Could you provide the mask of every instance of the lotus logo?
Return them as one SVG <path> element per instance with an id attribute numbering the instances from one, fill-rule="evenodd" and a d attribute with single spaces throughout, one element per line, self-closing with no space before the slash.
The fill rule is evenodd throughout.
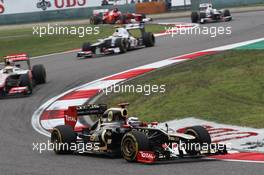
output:
<path id="1" fill-rule="evenodd" d="M 76 122 L 77 121 L 76 118 L 66 115 L 65 117 L 66 121 L 72 122 Z"/>
<path id="2" fill-rule="evenodd" d="M 47 10 L 47 8 L 51 7 L 51 2 L 49 1 L 43 0 L 39 0 L 39 2 L 37 4 L 37 8 L 39 8 L 43 10 L 43 11 Z"/>

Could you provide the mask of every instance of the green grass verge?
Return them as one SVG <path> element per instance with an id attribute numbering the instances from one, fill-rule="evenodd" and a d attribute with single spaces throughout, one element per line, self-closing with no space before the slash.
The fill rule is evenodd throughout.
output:
<path id="1" fill-rule="evenodd" d="M 152 121 L 152 120 L 165 121 L 178 118 L 195 117 L 207 120 L 230 124 L 260 128 L 264 128 L 264 51 L 257 50 L 253 51 L 233 50 L 216 55 L 199 58 L 195 60 L 189 61 L 150 73 L 142 77 L 129 81 L 128 84 L 141 85 L 149 84 L 154 85 L 166 84 L 166 92 L 153 94 L 149 96 L 142 95 L 141 93 L 125 93 L 111 94 L 100 98 L 99 102 L 114 106 L 120 102 L 130 102 L 129 108 L 130 114 L 138 116 L 143 120 Z"/>
<path id="2" fill-rule="evenodd" d="M 77 35 L 46 35 L 40 38 L 39 36 L 33 34 L 33 29 L 31 28 L 18 29 L 4 30 L 0 30 L 0 38 L 1 42 L 0 49 L 0 61 L 2 61 L 1 58 L 6 55 L 24 52 L 28 53 L 31 56 L 36 56 L 53 53 L 58 52 L 67 51 L 73 49 L 80 48 L 83 42 L 87 41 L 91 42 L 95 42 L 97 39 L 106 37 L 112 34 L 114 30 L 114 27 L 109 25 L 100 25 L 100 34 L 96 35 L 87 35 L 82 38 Z M 148 24 L 146 26 L 146 30 L 155 33 L 164 30 L 164 26 L 158 25 L 154 25 Z M 90 25 L 86 25 L 86 27 L 88 26 Z"/>

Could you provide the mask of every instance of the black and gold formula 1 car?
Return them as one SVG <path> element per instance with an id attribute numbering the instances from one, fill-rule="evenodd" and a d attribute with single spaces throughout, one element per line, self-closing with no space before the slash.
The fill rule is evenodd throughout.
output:
<path id="1" fill-rule="evenodd" d="M 121 156 L 129 162 L 152 163 L 163 160 L 180 160 L 186 158 L 202 158 L 210 155 L 223 154 L 227 154 L 226 146 L 221 144 L 215 144 L 211 142 L 211 138 L 206 129 L 201 126 L 194 126 L 186 128 L 183 134 L 171 130 L 166 123 L 165 129 L 159 128 L 158 123 L 154 122 L 148 123 L 140 121 L 135 117 L 129 117 L 126 106 L 129 104 L 122 104 L 117 108 L 111 108 L 107 109 L 107 106 L 102 104 L 98 105 L 92 105 L 74 106 L 65 111 L 65 125 L 61 125 L 54 128 L 51 132 L 51 142 L 53 143 L 55 153 L 60 154 L 86 153 L 99 154 L 101 153 L 112 156 Z M 91 127 L 82 129 L 74 127 L 76 124 L 79 117 L 95 115 L 99 118 Z"/>

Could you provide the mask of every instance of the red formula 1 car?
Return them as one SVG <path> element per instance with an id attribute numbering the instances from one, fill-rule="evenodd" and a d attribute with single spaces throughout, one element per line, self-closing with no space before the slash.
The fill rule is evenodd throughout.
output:
<path id="1" fill-rule="evenodd" d="M 30 61 L 27 55 L 28 54 L 19 54 L 15 55 L 12 55 L 4 57 L 5 61 L 1 66 L 0 75 L 0 97 L 12 96 L 17 95 L 30 95 L 32 92 L 34 86 L 38 84 L 41 84 L 46 82 L 46 71 L 43 65 L 34 65 L 32 69 L 31 68 Z"/>
<path id="2" fill-rule="evenodd" d="M 164 160 L 179 160 L 207 157 L 205 156 L 220 154 L 227 154 L 226 146 L 222 144 L 215 144 L 211 142 L 211 138 L 207 130 L 201 126 L 193 126 L 185 129 L 184 133 L 180 133 L 170 129 L 166 123 L 165 129 L 160 128 L 157 122 L 146 123 L 141 121 L 136 117 L 128 117 L 128 113 L 126 107 L 128 104 L 124 103 L 119 105 L 121 107 L 108 109 L 106 105 L 94 105 L 96 104 L 69 107 L 65 112 L 65 125 L 56 126 L 51 133 L 51 143 L 53 143 L 55 153 L 60 154 L 86 153 L 91 154 L 104 154 L 112 156 L 121 156 L 129 162 L 153 163 Z M 80 117 L 83 119 L 93 115 L 97 116 L 97 121 L 89 128 L 80 128 L 75 126 Z"/>
<path id="3" fill-rule="evenodd" d="M 126 13 L 124 14 L 116 8 L 115 9 L 108 11 L 110 10 L 106 9 L 94 10 L 93 15 L 90 19 L 90 23 L 94 25 L 101 24 L 126 24 L 140 22 L 147 22 L 152 20 L 151 18 L 147 18 L 144 14 Z"/>

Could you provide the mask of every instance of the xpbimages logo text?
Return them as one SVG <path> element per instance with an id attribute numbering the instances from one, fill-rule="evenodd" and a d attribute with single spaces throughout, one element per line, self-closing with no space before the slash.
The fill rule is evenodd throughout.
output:
<path id="1" fill-rule="evenodd" d="M 126 84 L 120 83 L 122 84 L 116 84 L 108 88 L 102 90 L 102 92 L 106 95 L 108 95 L 112 93 L 136 93 L 141 94 L 145 96 L 154 95 L 152 94 L 162 93 L 162 94 L 166 92 L 166 86 L 165 84 L 161 85 L 149 84 Z"/>
<path id="2" fill-rule="evenodd" d="M 36 36 L 42 37 L 55 35 L 59 35 L 70 36 L 68 35 L 76 36 L 80 38 L 82 38 L 88 35 L 96 35 L 100 34 L 100 29 L 97 25 L 97 27 L 85 26 L 66 26 L 55 24 L 56 25 L 46 24 L 48 25 L 44 25 L 38 26 L 40 25 L 33 26 L 33 30 L 32 34 Z"/>
<path id="3" fill-rule="evenodd" d="M 165 32 L 172 36 L 170 37 L 175 37 L 187 35 L 205 35 L 210 37 L 213 38 L 220 36 L 227 35 L 231 35 L 232 33 L 232 27 L 230 26 L 203 26 L 197 25 L 193 27 L 185 27 L 184 25 L 180 24 L 179 25 L 173 26 L 165 26 Z"/>
<path id="4" fill-rule="evenodd" d="M 79 142 L 73 143 L 56 143 L 50 142 L 49 140 L 46 142 L 39 143 L 37 142 L 32 143 L 32 150 L 37 152 L 41 154 L 47 151 L 61 150 L 62 151 L 71 150 L 72 152 L 85 153 L 91 151 L 99 151 L 100 145 L 99 143 L 77 143 Z"/>

